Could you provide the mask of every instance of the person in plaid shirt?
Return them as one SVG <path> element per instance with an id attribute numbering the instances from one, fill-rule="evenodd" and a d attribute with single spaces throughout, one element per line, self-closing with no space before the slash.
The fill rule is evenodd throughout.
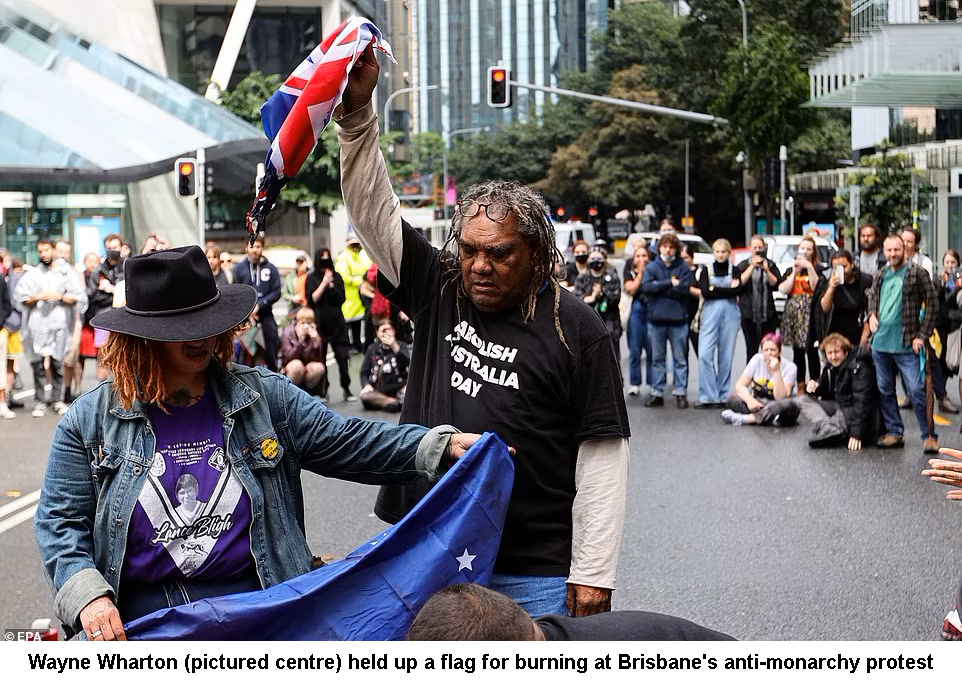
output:
<path id="1" fill-rule="evenodd" d="M 939 448 L 934 428 L 929 429 L 926 412 L 926 397 L 921 374 L 920 355 L 933 332 L 938 314 L 938 293 L 924 268 L 906 261 L 903 240 L 899 235 L 891 235 L 885 238 L 883 246 L 889 265 L 875 274 L 868 298 L 869 325 L 872 335 L 871 346 L 880 396 L 880 405 L 886 433 L 877 443 L 884 448 L 902 447 L 904 427 L 900 415 L 895 389 L 896 370 L 901 375 L 920 426 L 924 453 L 937 454 Z"/>

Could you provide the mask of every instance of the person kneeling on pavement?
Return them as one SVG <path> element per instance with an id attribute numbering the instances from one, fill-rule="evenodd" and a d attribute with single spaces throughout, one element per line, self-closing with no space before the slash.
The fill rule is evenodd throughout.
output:
<path id="1" fill-rule="evenodd" d="M 384 320 L 377 325 L 376 336 L 377 340 L 368 349 L 361 367 L 360 375 L 363 387 L 360 392 L 360 399 L 365 409 L 393 412 L 400 411 L 407 382 L 410 359 L 407 347 L 396 339 L 394 328 L 390 321 Z"/>
<path id="2" fill-rule="evenodd" d="M 863 347 L 854 347 L 846 337 L 837 333 L 831 333 L 822 340 L 821 347 L 828 363 L 818 381 L 809 381 L 807 385 L 808 396 L 801 396 L 796 400 L 801 413 L 814 424 L 814 434 L 808 443 L 812 448 L 840 445 L 847 441 L 849 450 L 860 450 L 863 438 L 872 438 L 875 432 L 878 395 L 875 370 L 870 350 Z"/>
<path id="3" fill-rule="evenodd" d="M 790 426 L 796 423 L 800 411 L 794 400 L 797 377 L 797 369 L 795 364 L 781 358 L 782 341 L 777 333 L 768 333 L 761 339 L 761 352 L 752 357 L 736 384 L 735 393 L 728 401 L 729 409 L 722 412 L 722 420 L 735 426 L 746 425 Z"/>
<path id="4" fill-rule="evenodd" d="M 280 349 L 282 361 L 281 372 L 297 386 L 310 393 L 322 392 L 326 374 L 326 367 L 321 348 L 322 343 L 315 321 L 314 310 L 305 307 L 296 312 L 295 320 L 287 325 L 281 335 Z"/>

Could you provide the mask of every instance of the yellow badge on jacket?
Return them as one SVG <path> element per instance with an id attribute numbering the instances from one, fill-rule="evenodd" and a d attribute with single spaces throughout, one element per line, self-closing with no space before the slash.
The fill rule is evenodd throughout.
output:
<path id="1" fill-rule="evenodd" d="M 277 441 L 271 437 L 262 441 L 261 450 L 263 456 L 268 459 L 272 459 L 277 456 L 279 447 Z"/>

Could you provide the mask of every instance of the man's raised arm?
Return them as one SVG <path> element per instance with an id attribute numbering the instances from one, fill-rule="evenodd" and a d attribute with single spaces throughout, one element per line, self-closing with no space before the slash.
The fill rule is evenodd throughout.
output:
<path id="1" fill-rule="evenodd" d="M 356 62 L 350 74 L 341 102 L 333 112 L 333 119 L 340 127 L 339 131 L 342 192 L 349 219 L 368 254 L 377 265 L 380 272 L 395 286 L 399 286 L 402 251 L 401 219 L 398 198 L 395 194 L 378 143 L 378 125 L 371 101 L 371 96 L 377 84 L 379 68 L 373 45 L 369 45 Z"/>

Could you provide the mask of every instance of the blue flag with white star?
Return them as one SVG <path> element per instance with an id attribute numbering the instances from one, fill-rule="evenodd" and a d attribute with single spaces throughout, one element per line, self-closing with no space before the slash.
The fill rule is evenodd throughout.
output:
<path id="1" fill-rule="evenodd" d="M 343 559 L 261 591 L 217 597 L 154 612 L 125 626 L 128 639 L 149 640 L 340 640 L 373 641 L 402 639 L 420 608 L 435 591 L 454 583 L 475 582 L 487 586 L 493 569 L 514 478 L 514 467 L 506 445 L 490 432 L 473 445 L 404 519 L 364 544 Z"/>

